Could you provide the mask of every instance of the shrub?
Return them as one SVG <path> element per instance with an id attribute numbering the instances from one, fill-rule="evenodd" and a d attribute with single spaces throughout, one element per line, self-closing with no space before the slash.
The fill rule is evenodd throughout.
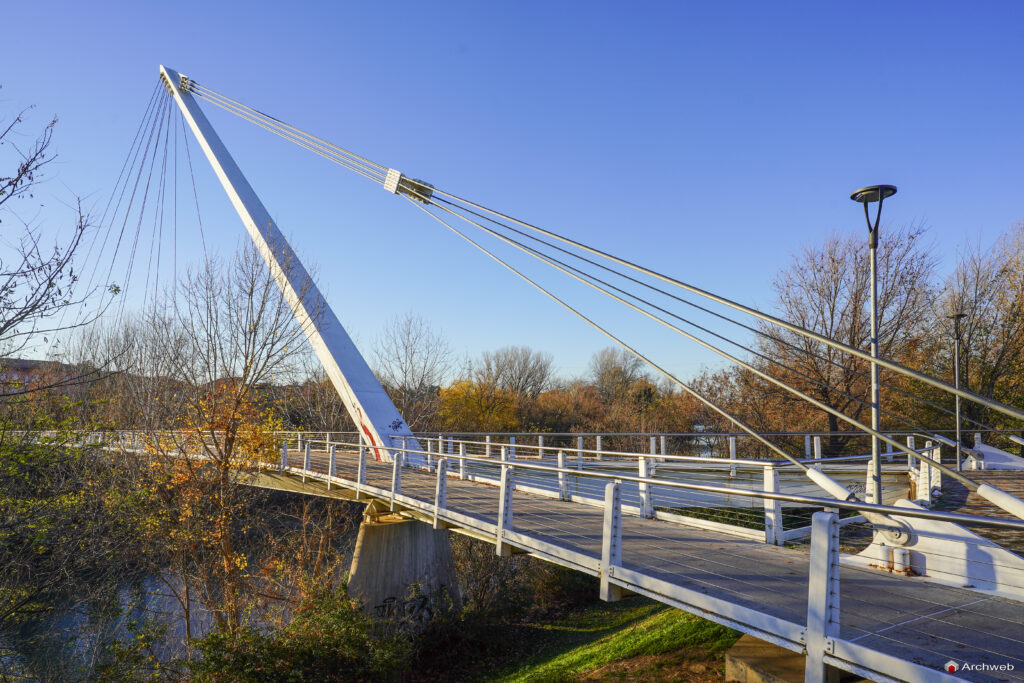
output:
<path id="1" fill-rule="evenodd" d="M 265 632 L 247 625 L 232 633 L 217 630 L 196 642 L 202 658 L 193 665 L 193 672 L 198 681 L 296 682 L 303 681 L 377 681 L 394 679 L 411 656 L 411 643 L 401 633 L 388 630 L 353 607 L 343 591 L 311 593 L 300 605 L 293 618 L 281 629 Z"/>

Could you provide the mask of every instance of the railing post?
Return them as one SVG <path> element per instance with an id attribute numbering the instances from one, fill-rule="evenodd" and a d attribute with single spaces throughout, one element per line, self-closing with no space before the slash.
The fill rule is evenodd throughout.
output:
<path id="1" fill-rule="evenodd" d="M 428 438 L 429 439 L 425 439 L 426 443 L 426 453 L 425 457 L 426 465 L 428 472 L 432 470 L 432 460 L 433 444 L 432 440 Z M 440 450 L 441 441 L 439 436 L 438 441 L 438 449 Z"/>
<path id="2" fill-rule="evenodd" d="M 330 491 L 332 483 L 332 479 L 336 476 L 336 445 L 332 444 L 329 447 L 328 477 L 327 487 Z"/>
<path id="3" fill-rule="evenodd" d="M 652 519 L 654 510 L 652 491 L 650 484 L 646 482 L 641 482 L 638 484 L 641 507 L 641 516 L 646 519 Z M 638 476 L 643 479 L 650 478 L 650 460 L 643 456 L 639 456 L 638 461 L 639 465 L 638 470 Z M 652 447 L 653 445 L 653 436 L 652 438 Z"/>
<path id="4" fill-rule="evenodd" d="M 465 458 L 466 454 L 466 445 L 464 442 L 459 445 L 460 462 L 459 471 L 459 476 L 460 480 L 466 480 L 466 462 Z"/>
<path id="5" fill-rule="evenodd" d="M 508 446 L 501 446 L 499 452 L 499 459 L 501 463 L 504 463 L 508 462 Z M 505 465 L 502 464 L 501 468 L 501 472 L 503 472 L 507 469 Z"/>
<path id="6" fill-rule="evenodd" d="M 311 444 L 308 442 L 306 442 L 304 448 L 303 470 L 303 474 L 302 481 L 305 482 L 306 480 L 306 473 L 310 471 L 311 465 Z"/>
<path id="7" fill-rule="evenodd" d="M 867 464 L 865 486 L 864 501 L 867 503 L 873 503 L 873 484 L 874 480 L 873 475 L 873 463 L 869 460 Z M 923 460 L 922 465 L 923 467 Z"/>
<path id="8" fill-rule="evenodd" d="M 296 432 L 297 446 L 297 450 L 303 451 L 304 446 L 304 441 L 302 432 Z"/>
<path id="9" fill-rule="evenodd" d="M 922 482 L 925 490 L 925 495 L 923 499 L 929 503 L 932 501 L 932 466 L 926 460 L 919 459 L 920 465 L 918 482 Z M 928 456 L 934 458 L 935 452 L 932 441 L 928 440 L 925 443 L 925 448 Z M 919 483 L 919 486 L 923 485 Z"/>
<path id="10" fill-rule="evenodd" d="M 400 452 L 393 459 L 393 467 L 391 487 L 390 506 L 391 511 L 395 511 L 395 496 L 401 494 L 401 464 L 405 454 Z"/>
<path id="11" fill-rule="evenodd" d="M 813 439 L 814 458 L 819 460 L 822 459 L 822 439 L 820 435 L 816 435 Z"/>
<path id="12" fill-rule="evenodd" d="M 660 453 L 663 459 L 667 454 L 667 442 L 666 435 L 662 434 L 659 438 L 660 438 Z"/>
<path id="13" fill-rule="evenodd" d="M 538 447 L 537 451 L 539 460 L 543 460 L 544 454 L 544 436 L 539 434 L 537 438 L 538 440 Z"/>
<path id="14" fill-rule="evenodd" d="M 454 436 L 448 436 L 447 441 L 447 453 L 449 456 L 454 454 Z"/>
<path id="15" fill-rule="evenodd" d="M 805 681 L 823 683 L 826 679 L 826 666 L 823 655 L 833 650 L 833 638 L 838 635 L 840 622 L 839 552 L 838 516 L 835 512 L 818 512 L 813 514 L 809 562 L 807 626 L 805 633 L 806 660 L 805 665 Z"/>
<path id="16" fill-rule="evenodd" d="M 559 496 L 560 500 L 565 501 L 569 500 L 568 480 L 567 473 L 563 471 L 559 471 L 557 476 Z M 560 470 L 564 470 L 566 467 L 566 456 L 564 451 L 559 450 L 557 454 L 557 466 Z"/>
<path id="17" fill-rule="evenodd" d="M 600 568 L 600 598 L 605 601 L 610 602 L 618 601 L 621 597 L 622 593 L 621 587 L 610 583 L 609 579 L 614 576 L 615 568 L 621 566 L 622 543 L 621 514 L 621 495 L 619 482 L 611 482 L 606 485 L 602 541 L 602 558 Z"/>
<path id="18" fill-rule="evenodd" d="M 511 555 L 511 549 L 504 541 L 505 532 L 513 529 L 513 494 L 515 486 L 512 468 L 503 464 L 501 473 L 499 503 L 498 526 L 496 537 L 496 555 L 505 557 Z M 506 450 L 503 446 L 502 450 L 503 456 Z"/>
<path id="19" fill-rule="evenodd" d="M 283 441 L 281 449 L 281 466 L 280 468 L 282 472 L 288 467 L 288 446 L 287 441 Z"/>
<path id="20" fill-rule="evenodd" d="M 777 499 L 763 498 L 764 511 L 765 543 L 775 545 L 783 545 L 782 511 L 781 502 Z M 771 493 L 779 493 L 779 479 L 778 472 L 773 465 L 764 465 L 764 491 Z"/>
<path id="21" fill-rule="evenodd" d="M 583 440 L 583 436 L 577 436 L 577 452 L 579 464 L 579 469 L 582 469 L 583 453 L 583 446 L 584 448 Z"/>
<path id="22" fill-rule="evenodd" d="M 602 435 L 595 435 L 595 449 L 597 453 L 595 457 L 599 460 L 603 459 L 602 456 Z"/>
<path id="23" fill-rule="evenodd" d="M 811 444 L 811 435 L 805 435 L 805 457 L 810 458 L 812 453 Z"/>
<path id="24" fill-rule="evenodd" d="M 737 441 L 736 436 L 729 436 L 728 440 L 729 442 L 729 457 L 732 462 L 730 469 L 730 477 L 736 477 L 736 466 L 735 461 L 737 457 Z"/>
<path id="25" fill-rule="evenodd" d="M 515 448 L 516 440 L 514 435 L 509 437 L 509 458 L 513 460 L 515 459 Z"/>
<path id="26" fill-rule="evenodd" d="M 656 437 L 652 435 L 649 438 L 650 442 L 650 446 L 649 451 L 653 459 L 657 454 L 657 442 Z"/>
<path id="27" fill-rule="evenodd" d="M 492 439 L 491 435 L 485 435 L 485 457 L 489 459 L 492 455 Z"/>
<path id="28" fill-rule="evenodd" d="M 366 482 L 366 458 L 367 450 L 360 438 L 360 444 L 358 450 L 357 475 L 356 500 L 362 499 L 362 488 Z M 393 454 L 393 459 L 397 460 L 400 454 Z"/>
<path id="29" fill-rule="evenodd" d="M 908 436 L 906 440 L 907 444 L 908 450 L 913 451 L 915 450 L 915 436 Z M 907 462 L 908 468 L 912 468 L 914 465 L 914 460 L 913 456 L 908 454 L 908 460 Z"/>
<path id="30" fill-rule="evenodd" d="M 433 529 L 441 529 L 439 521 L 439 512 L 446 509 L 447 505 L 447 466 L 448 462 L 446 458 L 440 458 L 437 463 L 436 471 L 437 475 L 434 502 Z"/>
<path id="31" fill-rule="evenodd" d="M 931 465 L 929 468 L 929 481 L 930 491 L 936 488 L 941 489 L 942 484 L 941 479 L 942 474 L 940 469 Z M 941 445 L 937 445 L 933 449 L 930 454 L 933 460 L 941 462 Z"/>

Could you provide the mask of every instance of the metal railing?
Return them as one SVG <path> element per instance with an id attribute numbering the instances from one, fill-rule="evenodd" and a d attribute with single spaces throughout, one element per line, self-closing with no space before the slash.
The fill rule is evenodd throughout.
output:
<path id="1" fill-rule="evenodd" d="M 360 498 L 376 497 L 439 526 L 453 526 L 493 540 L 500 555 L 517 548 L 600 577 L 602 598 L 614 599 L 624 590 L 641 593 L 807 654 L 808 680 L 819 680 L 827 663 L 878 680 L 956 680 L 892 650 L 918 646 L 903 624 L 908 618 L 878 604 L 863 587 L 892 592 L 891 600 L 920 601 L 920 582 L 928 582 L 935 613 L 914 617 L 934 629 L 950 628 L 940 640 L 949 643 L 963 629 L 939 614 L 950 608 L 977 619 L 987 614 L 980 606 L 986 599 L 1024 599 L 1024 565 L 1017 556 L 964 528 L 992 529 L 1024 535 L 1024 522 L 929 510 L 916 506 L 878 505 L 782 492 L 769 476 L 761 487 L 744 488 L 668 478 L 657 470 L 707 460 L 693 457 L 612 452 L 610 462 L 555 452 L 548 461 L 525 453 L 539 446 L 514 443 L 519 457 L 512 457 L 512 445 L 451 439 L 452 453 L 426 449 L 392 448 L 392 463 L 375 462 L 360 442 L 304 441 L 300 465 L 285 444 L 280 469 L 353 489 Z M 773 604 L 794 593 L 792 584 L 773 597 L 771 583 L 746 585 L 734 593 L 709 592 L 663 578 L 664 570 L 651 571 L 646 558 L 657 557 L 659 563 L 688 552 L 676 537 L 677 524 L 657 524 L 669 519 L 657 501 L 673 498 L 695 501 L 749 501 L 765 527 L 746 538 L 791 544 L 780 521 L 786 506 L 809 509 L 809 543 L 798 547 L 808 566 L 806 578 L 799 580 L 807 608 L 799 619 L 789 610 L 752 607 L 743 595 L 757 593 Z M 550 516 L 543 500 L 575 502 L 600 514 L 600 555 L 550 541 L 539 529 Z M 865 511 L 882 515 L 897 525 L 914 524 L 912 547 L 887 545 L 878 539 L 891 528 L 864 520 Z M 486 483 L 492 496 L 487 511 L 453 497 L 452 480 Z M 1024 649 L 1013 650 L 1005 641 L 999 647 L 984 645 L 978 656 L 1024 669 Z M 722 568 L 711 570 L 707 582 L 737 582 L 727 566 L 733 559 L 723 547 Z M 724 475 L 732 465 L 779 473 L 773 463 L 738 459 L 715 470 Z M 686 526 L 721 531 L 711 520 L 686 519 Z M 865 572 L 894 579 L 883 587 L 864 579 Z M 958 597 L 965 585 L 981 595 L 975 603 Z M 622 532 L 629 520 L 648 520 L 652 526 Z M 863 627 L 872 605 L 879 615 L 871 630 Z M 944 650 L 934 644 L 929 651 L 932 660 Z M 572 521 L 551 522 L 571 532 Z M 915 559 L 924 545 L 930 548 L 925 559 Z M 325 452 L 326 463 L 315 461 L 314 452 Z M 917 461 L 918 477 L 929 477 Z M 901 585 L 918 593 L 904 596 Z M 978 638 L 989 638 L 988 631 L 978 630 Z M 580 538 L 593 531 L 580 528 Z M 847 568 L 860 570 L 847 577 Z"/>

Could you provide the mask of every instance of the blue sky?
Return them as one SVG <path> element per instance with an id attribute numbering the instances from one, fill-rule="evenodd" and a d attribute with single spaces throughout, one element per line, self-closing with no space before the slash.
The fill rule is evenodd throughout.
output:
<path id="1" fill-rule="evenodd" d="M 847 197 L 857 187 L 883 182 L 900 186 L 882 221 L 891 226 L 923 222 L 949 268 L 966 242 L 988 245 L 1023 215 L 1024 131 L 1020 123 L 1024 8 L 1017 2 L 785 3 L 423 2 L 181 2 L 166 4 L 110 1 L 17 3 L 7 8 L 0 34 L 0 114 L 34 103 L 30 126 L 58 114 L 57 160 L 40 195 L 39 221 L 54 230 L 68 219 L 65 204 L 76 194 L 102 210 L 163 63 L 241 101 L 409 175 L 747 303 L 770 307 L 772 275 L 805 245 L 819 243 L 829 232 L 865 232 L 862 213 Z M 370 183 L 208 107 L 208 115 L 268 208 L 319 276 L 329 300 L 358 343 L 368 349 L 388 318 L 415 310 L 467 357 L 508 344 L 525 344 L 553 353 L 561 375 L 579 375 L 605 340 L 472 251 L 419 212 Z M 595 313 L 671 369 L 687 377 L 715 359 L 685 342 L 640 329 L 623 311 L 593 303 Z M 195 172 L 211 248 L 230 254 L 244 233 L 206 167 Z M 195 229 L 184 215 L 179 219 L 179 263 L 199 257 Z"/>

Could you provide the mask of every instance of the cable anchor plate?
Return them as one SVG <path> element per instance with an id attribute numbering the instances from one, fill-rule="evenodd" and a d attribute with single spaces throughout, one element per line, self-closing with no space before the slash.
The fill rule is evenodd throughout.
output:
<path id="1" fill-rule="evenodd" d="M 429 204 L 432 198 L 434 186 L 421 180 L 406 177 L 400 172 L 395 169 L 388 169 L 384 182 L 384 189 L 394 194 L 402 194 L 411 198 L 424 204 Z"/>

